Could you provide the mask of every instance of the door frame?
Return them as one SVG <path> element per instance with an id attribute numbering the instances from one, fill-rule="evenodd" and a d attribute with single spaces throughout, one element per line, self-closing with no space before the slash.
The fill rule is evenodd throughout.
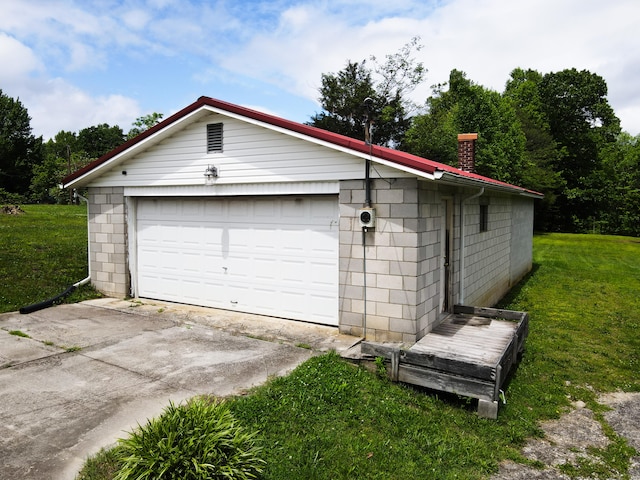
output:
<path id="1" fill-rule="evenodd" d="M 454 260 L 453 256 L 454 250 L 454 210 L 453 197 L 449 196 L 442 196 L 440 206 L 440 222 L 441 226 L 440 237 L 440 259 L 439 263 L 440 273 L 439 306 L 438 313 L 443 315 L 450 313 L 453 309 L 453 292 Z"/>

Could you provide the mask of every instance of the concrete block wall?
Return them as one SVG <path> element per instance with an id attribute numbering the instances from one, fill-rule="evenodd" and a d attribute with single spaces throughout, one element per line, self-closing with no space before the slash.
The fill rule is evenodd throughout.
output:
<path id="1" fill-rule="evenodd" d="M 416 317 L 419 301 L 418 267 L 420 258 L 426 254 L 420 246 L 420 230 L 426 224 L 419 216 L 418 179 L 376 179 L 372 181 L 372 203 L 376 210 L 376 228 L 365 234 L 366 248 L 362 242 L 362 230 L 358 222 L 357 211 L 365 205 L 365 186 L 363 180 L 340 182 L 340 332 L 363 337 L 365 327 L 367 339 L 377 341 L 415 342 L 417 333 Z M 365 280 L 366 284 L 366 323 L 365 318 Z M 366 279 L 365 274 L 365 256 L 366 260 Z"/>
<path id="2" fill-rule="evenodd" d="M 513 286 L 519 282 L 532 268 L 533 229 L 534 207 L 534 201 L 529 198 L 511 198 L 512 209 L 511 228 L 511 243 L 510 247 L 511 255 L 510 278 L 510 285 Z"/>
<path id="3" fill-rule="evenodd" d="M 423 336 L 435 327 L 440 316 L 441 272 L 442 261 L 441 257 L 442 249 L 441 243 L 444 209 L 442 205 L 441 193 L 432 185 L 428 185 L 424 182 L 419 182 L 419 199 L 420 213 L 418 227 L 419 256 L 418 261 L 418 300 L 416 309 L 417 331 L 417 340 Z"/>
<path id="4" fill-rule="evenodd" d="M 465 291 L 464 303 L 468 305 L 481 306 L 491 306 L 498 302 L 510 288 L 511 227 L 512 223 L 510 198 L 501 196 L 490 196 L 486 195 L 465 205 Z M 480 232 L 480 201 L 488 203 L 488 228 L 486 232 Z"/>
<path id="5" fill-rule="evenodd" d="M 89 191 L 89 222 L 91 281 L 95 288 L 107 295 L 117 297 L 124 297 L 130 294 L 130 282 L 127 267 L 127 247 L 126 216 L 123 187 L 91 187 Z"/>

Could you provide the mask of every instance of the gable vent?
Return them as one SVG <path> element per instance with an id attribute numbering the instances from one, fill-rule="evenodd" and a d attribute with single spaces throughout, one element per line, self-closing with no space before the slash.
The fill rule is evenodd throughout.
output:
<path id="1" fill-rule="evenodd" d="M 219 152 L 223 152 L 223 123 L 217 123 L 213 124 L 207 124 L 207 153 Z"/>

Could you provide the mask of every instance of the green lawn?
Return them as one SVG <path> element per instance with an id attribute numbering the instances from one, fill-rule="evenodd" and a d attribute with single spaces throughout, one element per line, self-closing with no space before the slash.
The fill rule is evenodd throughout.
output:
<path id="1" fill-rule="evenodd" d="M 0 312 L 16 311 L 21 307 L 48 299 L 62 292 L 69 286 L 87 276 L 87 210 L 84 204 L 80 206 L 28 205 L 20 207 L 26 212 L 20 215 L 10 215 L 0 214 Z M 75 301 L 97 294 L 89 287 L 83 287 L 69 297 L 68 301 Z"/>
<path id="2" fill-rule="evenodd" d="M 539 421 L 558 416 L 570 407 L 570 400 L 583 400 L 603 423 L 603 407 L 596 403 L 597 393 L 619 390 L 640 392 L 640 239 L 608 236 L 551 234 L 534 237 L 534 271 L 501 303 L 500 307 L 530 312 L 530 331 L 523 360 L 507 387 L 507 405 L 501 405 L 497 422 L 478 418 L 473 403 L 450 395 L 429 394 L 389 382 L 379 376 L 345 362 L 332 353 L 313 358 L 286 377 L 275 379 L 247 395 L 229 400 L 232 411 L 245 427 L 260 431 L 259 442 L 264 447 L 265 479 L 403 479 L 407 478 L 470 479 L 486 477 L 497 470 L 499 462 L 507 458 L 524 462 L 520 449 L 528 437 L 540 435 Z M 9 311 L 59 293 L 70 284 L 86 276 L 86 207 L 26 206 L 24 216 L 0 217 L 0 283 L 0 311 Z M 597 453 L 602 458 L 602 465 L 583 465 L 581 470 L 567 470 L 571 475 L 589 478 L 616 478 L 616 472 L 626 472 L 632 450 L 604 424 L 612 444 Z M 100 461 L 91 463 L 91 473 L 81 478 L 106 479 L 113 477 L 102 474 Z M 113 461 L 103 462 L 113 471 Z"/>

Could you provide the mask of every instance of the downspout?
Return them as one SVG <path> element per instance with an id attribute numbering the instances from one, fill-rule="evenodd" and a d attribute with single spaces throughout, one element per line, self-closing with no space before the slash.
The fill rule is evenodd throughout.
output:
<path id="1" fill-rule="evenodd" d="M 465 227 L 464 229 L 465 221 L 465 210 L 464 206 L 467 201 L 477 198 L 484 194 L 485 190 L 485 187 L 481 187 L 480 191 L 468 197 L 461 199 L 460 206 L 460 289 L 459 293 L 458 304 L 464 305 L 465 299 Z"/>
<path id="2" fill-rule="evenodd" d="M 91 278 L 91 257 L 90 253 L 91 247 L 90 224 L 90 206 L 88 198 L 78 194 L 76 189 L 74 189 L 74 198 L 78 198 L 82 200 L 86 203 L 87 207 L 87 252 L 88 272 L 88 276 L 84 279 L 79 282 L 77 286 L 81 286 L 88 283 Z"/>
<path id="3" fill-rule="evenodd" d="M 85 278 L 71 285 L 61 293 L 51 298 L 44 301 L 23 307 L 19 309 L 20 314 L 27 314 L 53 306 L 57 302 L 65 298 L 78 288 L 86 284 L 90 281 L 91 277 L 90 245 L 89 203 L 88 199 L 80 195 L 74 190 L 73 194 L 74 198 L 79 198 L 85 201 L 87 205 L 87 223 L 88 245 L 88 276 Z"/>

